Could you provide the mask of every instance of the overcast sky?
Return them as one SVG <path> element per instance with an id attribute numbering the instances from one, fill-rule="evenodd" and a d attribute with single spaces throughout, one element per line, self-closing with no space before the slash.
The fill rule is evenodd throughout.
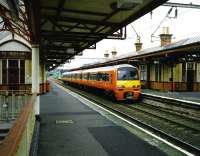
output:
<path id="1" fill-rule="evenodd" d="M 141 37 L 141 41 L 143 44 L 143 49 L 158 46 L 160 45 L 159 39 L 159 35 L 162 31 L 162 27 L 169 27 L 170 32 L 173 36 L 172 42 L 175 42 L 179 40 L 187 38 L 196 36 L 200 36 L 200 9 L 192 9 L 178 8 L 178 17 L 175 19 L 173 18 L 166 18 L 154 35 L 157 36 L 151 40 L 151 34 L 154 32 L 166 15 L 170 8 L 171 7 L 166 7 L 162 6 L 154 9 L 151 18 L 150 12 L 136 21 L 132 23 L 132 24 L 137 32 Z M 110 53 L 114 46 L 117 50 L 117 56 L 122 55 L 126 53 L 135 52 L 135 48 L 134 44 L 136 40 L 136 34 L 129 24 L 127 27 L 127 40 L 103 40 L 98 43 L 96 49 L 92 50 L 87 49 L 83 51 L 83 56 L 76 56 L 74 60 L 71 61 L 71 63 L 67 63 L 63 66 L 65 69 L 74 68 L 82 65 L 88 63 L 94 62 L 102 59 L 106 50 Z M 200 6 L 200 0 L 172 0 L 170 2 L 188 3 L 199 4 Z M 173 17 L 175 13 L 175 9 L 174 8 L 170 15 L 172 17 Z M 110 56 L 111 58 L 111 53 Z"/>

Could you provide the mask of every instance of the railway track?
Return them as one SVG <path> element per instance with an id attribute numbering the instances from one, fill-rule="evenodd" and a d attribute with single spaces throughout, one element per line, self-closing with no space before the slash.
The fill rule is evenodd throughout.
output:
<path id="1" fill-rule="evenodd" d="M 164 110 L 166 106 L 161 105 L 157 103 L 153 105 L 149 105 L 145 103 L 138 103 L 131 105 L 124 103 L 117 104 L 109 100 L 96 95 L 93 93 L 89 93 L 73 87 L 64 85 L 61 81 L 55 81 L 65 87 L 66 87 L 72 91 L 77 93 L 86 98 L 104 107 L 109 110 L 118 114 L 144 128 L 165 139 L 174 144 L 179 146 L 188 151 L 198 156 L 200 152 L 200 125 L 197 117 L 193 114 L 196 114 L 193 112 L 189 114 L 182 110 L 177 112 L 176 113 L 177 107 L 181 107 L 185 109 L 189 107 L 190 111 L 193 109 L 191 106 L 186 106 L 186 104 L 182 105 L 182 104 L 171 107 Z"/>
<path id="2" fill-rule="evenodd" d="M 189 118 L 194 119 L 200 122 L 200 104 L 196 102 L 189 101 L 177 99 L 155 95 L 144 93 L 142 93 L 142 97 L 143 101 L 142 102 L 147 104 L 150 105 L 162 108 L 168 111 L 169 113 L 170 111 L 173 112 L 174 114 L 178 114 L 185 117 Z"/>

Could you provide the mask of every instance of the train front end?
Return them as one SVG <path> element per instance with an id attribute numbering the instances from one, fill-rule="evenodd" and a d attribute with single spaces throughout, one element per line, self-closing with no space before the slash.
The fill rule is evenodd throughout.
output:
<path id="1" fill-rule="evenodd" d="M 117 70 L 116 77 L 116 85 L 115 94 L 115 98 L 120 101 L 123 100 L 138 100 L 140 98 L 141 94 L 141 83 L 139 78 L 139 74 L 137 68 L 133 66 L 129 65 L 123 67 L 119 67 Z"/>

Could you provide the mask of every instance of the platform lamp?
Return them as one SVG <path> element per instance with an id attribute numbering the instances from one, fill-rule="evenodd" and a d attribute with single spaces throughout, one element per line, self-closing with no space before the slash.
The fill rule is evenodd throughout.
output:
<path id="1" fill-rule="evenodd" d="M 113 58 L 115 58 L 117 54 L 116 46 L 115 48 L 114 46 L 111 52 Z"/>
<path id="2" fill-rule="evenodd" d="M 106 50 L 104 54 L 104 57 L 107 59 L 109 56 L 108 50 Z"/>

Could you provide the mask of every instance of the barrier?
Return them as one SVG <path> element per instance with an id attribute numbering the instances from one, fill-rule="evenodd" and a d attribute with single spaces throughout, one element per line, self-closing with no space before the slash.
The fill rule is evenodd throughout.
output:
<path id="1" fill-rule="evenodd" d="M 28 102 L 29 103 L 25 104 L 21 111 L 20 115 L 19 115 L 11 129 L 6 137 L 0 145 L 0 156 L 28 156 L 29 154 L 30 147 L 34 129 L 35 123 L 35 116 L 34 103 L 36 98 L 36 94 L 33 94 L 31 98 Z"/>

